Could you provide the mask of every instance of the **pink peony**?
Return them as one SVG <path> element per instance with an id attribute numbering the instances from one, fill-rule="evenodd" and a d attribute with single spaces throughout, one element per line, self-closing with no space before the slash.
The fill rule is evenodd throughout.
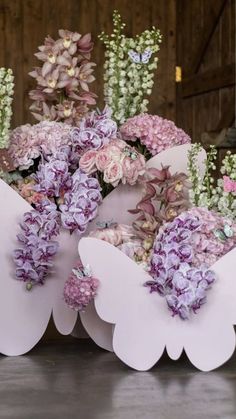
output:
<path id="1" fill-rule="evenodd" d="M 156 115 L 150 115 L 145 113 L 128 119 L 120 128 L 120 132 L 124 140 L 129 141 L 135 141 L 138 139 L 140 140 L 141 144 L 145 145 L 152 155 L 155 155 L 164 150 L 170 148 L 174 146 L 192 142 L 190 138 L 182 129 L 176 127 L 173 121 L 168 120 L 163 118 Z"/>

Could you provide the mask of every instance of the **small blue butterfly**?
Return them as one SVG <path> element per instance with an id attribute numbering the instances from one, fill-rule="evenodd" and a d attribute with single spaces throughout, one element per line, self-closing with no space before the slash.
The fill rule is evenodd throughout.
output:
<path id="1" fill-rule="evenodd" d="M 108 220 L 110 221 L 101 222 L 97 222 L 96 225 L 97 225 L 99 229 L 104 229 L 114 227 L 114 228 L 117 227 L 117 223 L 112 220 Z"/>
<path id="2" fill-rule="evenodd" d="M 227 224 L 226 224 L 223 229 L 218 229 L 214 230 L 214 233 L 217 238 L 222 241 L 226 241 L 227 239 L 232 237 L 234 233 L 234 232 L 231 227 Z"/>
<path id="3" fill-rule="evenodd" d="M 133 50 L 130 50 L 128 53 L 129 56 L 134 63 L 139 64 L 147 64 L 151 58 L 152 52 L 150 49 L 146 49 L 143 53 L 139 53 Z"/>
<path id="4" fill-rule="evenodd" d="M 80 268 L 76 268 L 72 269 L 72 273 L 76 276 L 77 279 L 81 279 L 85 277 L 90 277 L 92 276 L 92 272 L 90 267 L 91 266 L 87 265 L 84 267 Z"/>

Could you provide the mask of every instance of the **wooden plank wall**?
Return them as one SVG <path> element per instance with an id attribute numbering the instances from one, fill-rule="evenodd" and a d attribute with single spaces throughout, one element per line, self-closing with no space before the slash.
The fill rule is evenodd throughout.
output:
<path id="1" fill-rule="evenodd" d="M 171 119 L 175 119 L 175 60 L 176 28 L 175 0 L 48 0 L 0 0 L 0 66 L 11 67 L 14 71 L 16 82 L 14 108 L 13 126 L 33 121 L 28 109 L 29 105 L 28 92 L 34 85 L 34 80 L 27 75 L 38 62 L 33 55 L 48 33 L 56 38 L 58 29 L 63 28 L 83 33 L 91 32 L 95 43 L 94 53 L 92 58 L 97 63 L 96 72 L 97 79 L 93 87 L 95 91 L 99 96 L 99 103 L 102 107 L 102 97 L 103 85 L 102 81 L 104 53 L 102 44 L 95 37 L 103 30 L 110 32 L 112 27 L 112 13 L 113 9 L 119 10 L 127 24 L 126 31 L 128 35 L 136 34 L 154 25 L 160 28 L 163 35 L 163 41 L 159 57 L 160 63 L 156 78 L 155 86 L 150 106 L 150 112 L 157 113 Z"/>
<path id="2" fill-rule="evenodd" d="M 177 0 L 177 64 L 181 66 L 183 70 L 183 80 L 194 72 L 193 66 L 197 64 L 194 55 L 198 49 L 199 51 L 198 59 L 203 52 L 203 60 L 200 60 L 200 66 L 196 70 L 196 74 L 200 75 L 209 71 L 210 77 L 207 82 L 210 83 L 210 79 L 216 75 L 214 70 L 217 69 L 218 85 L 227 85 L 234 75 L 235 69 L 235 0 Z M 203 132 L 215 131 L 223 127 L 218 126 L 224 114 L 227 115 L 234 105 L 235 93 L 235 86 L 231 85 L 189 97 L 181 100 L 181 85 L 178 89 L 177 100 L 177 121 L 180 126 L 187 131 L 195 141 L 199 140 Z M 211 30 L 210 25 L 214 18 L 216 24 L 210 41 L 205 52 L 198 45 L 204 45 L 204 37 L 209 36 Z M 220 16 L 217 23 L 217 17 L 218 11 Z"/>

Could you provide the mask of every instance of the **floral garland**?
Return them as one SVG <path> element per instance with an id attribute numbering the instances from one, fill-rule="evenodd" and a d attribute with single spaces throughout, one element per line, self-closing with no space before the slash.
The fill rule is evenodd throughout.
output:
<path id="1" fill-rule="evenodd" d="M 202 208 L 194 208 L 186 212 L 181 214 L 170 223 L 165 224 L 160 230 L 156 238 L 153 249 L 153 253 L 150 264 L 150 270 L 153 280 L 146 282 L 145 286 L 149 287 L 151 292 L 157 292 L 166 298 L 167 304 L 173 315 L 177 315 L 182 319 L 189 319 L 191 312 L 195 313 L 206 301 L 206 293 L 210 288 L 216 279 L 215 273 L 208 268 L 225 254 L 235 247 L 236 243 L 236 225 L 229 220 L 224 218 L 217 214 Z M 223 233 L 227 226 L 231 233 L 228 237 Z"/>
<path id="2" fill-rule="evenodd" d="M 89 61 L 93 45 L 90 34 L 82 35 L 78 33 L 65 30 L 59 30 L 59 39 L 55 41 L 49 35 L 45 40 L 44 45 L 39 47 L 39 51 L 34 55 L 43 63 L 42 67 L 36 67 L 35 70 L 29 73 L 37 82 L 36 90 L 32 90 L 28 96 L 34 101 L 30 108 L 34 117 L 38 120 L 46 119 L 60 121 L 70 124 L 79 125 L 83 116 L 87 113 L 88 109 L 87 105 L 94 105 L 96 95 L 89 91 L 89 84 L 96 79 L 92 74 L 95 63 Z"/>
<path id="3" fill-rule="evenodd" d="M 0 68 L 0 149 L 8 147 L 9 141 L 9 135 L 10 123 L 12 115 L 12 106 L 11 108 L 13 98 L 14 88 L 14 80 L 13 73 L 11 69 Z"/>
<path id="4" fill-rule="evenodd" d="M 104 67 L 105 71 L 104 76 L 104 93 L 105 101 L 112 110 L 112 114 L 115 121 L 120 124 L 124 122 L 129 117 L 141 112 L 146 112 L 149 100 L 144 96 L 151 95 L 154 82 L 154 71 L 157 67 L 158 58 L 154 56 L 159 50 L 159 45 L 161 41 L 160 31 L 154 27 L 150 30 L 147 30 L 133 38 L 127 38 L 122 32 L 125 26 L 121 21 L 121 17 L 117 11 L 114 11 L 113 18 L 114 29 L 110 37 L 103 32 L 99 35 L 100 40 L 104 42 L 106 49 L 105 55 L 106 59 Z"/>
<path id="5" fill-rule="evenodd" d="M 86 230 L 88 223 L 96 217 L 98 206 L 101 201 L 100 186 L 97 179 L 89 177 L 78 169 L 72 174 L 70 160 L 70 147 L 60 149 L 55 155 L 40 164 L 37 173 L 32 176 L 35 182 L 34 190 L 42 196 L 46 198 L 46 202 L 43 198 L 35 205 L 36 209 L 24 215 L 23 223 L 20 224 L 22 233 L 18 235 L 18 239 L 22 246 L 14 252 L 14 259 L 17 267 L 16 272 L 16 278 L 22 281 L 26 282 L 26 287 L 29 291 L 33 285 L 43 284 L 50 268 L 52 267 L 52 258 L 56 253 L 59 245 L 55 242 L 50 242 L 51 237 L 58 235 L 61 226 L 73 233 L 75 231 L 81 234 Z"/>

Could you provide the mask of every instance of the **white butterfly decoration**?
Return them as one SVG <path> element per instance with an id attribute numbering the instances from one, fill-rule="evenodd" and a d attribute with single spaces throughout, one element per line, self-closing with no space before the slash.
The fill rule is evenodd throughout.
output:
<path id="1" fill-rule="evenodd" d="M 120 185 L 104 199 L 99 211 L 98 217 L 90 224 L 86 235 L 91 231 L 97 229 L 97 225 L 105 220 L 114 220 L 118 223 L 131 225 L 136 216 L 129 213 L 128 210 L 135 207 L 142 195 L 142 189 L 138 186 Z M 97 314 L 93 302 L 92 302 L 80 316 L 82 324 L 89 335 L 99 346 L 107 350 L 111 351 L 113 350 L 112 339 L 112 325 L 102 320 Z M 188 155 L 191 145 L 187 144 L 183 144 L 166 150 L 153 157 L 147 162 L 146 166 L 161 169 L 161 165 L 170 166 L 171 173 L 182 172 L 187 174 Z M 206 152 L 202 149 L 198 156 L 198 163 L 202 177 L 205 171 L 205 166 L 204 162 L 206 158 Z M 77 326 L 73 332 L 73 336 L 77 336 Z"/>
<path id="2" fill-rule="evenodd" d="M 134 63 L 139 64 L 147 64 L 149 61 L 152 55 L 152 50 L 148 49 L 146 49 L 143 53 L 139 53 L 133 50 L 130 50 L 128 53 L 129 56 Z"/>
<path id="3" fill-rule="evenodd" d="M 211 370 L 221 365 L 229 359 L 235 349 L 235 334 L 233 326 L 236 322 L 236 248 L 223 257 L 210 268 L 217 273 L 218 280 L 209 293 L 207 299 L 207 303 L 201 307 L 199 311 L 188 320 L 184 321 L 177 317 L 172 317 L 168 309 L 164 298 L 155 293 L 151 294 L 143 284 L 151 278 L 142 268 L 115 247 L 103 241 L 92 238 L 83 238 L 79 244 L 79 253 L 83 264 L 89 263 L 95 276 L 100 280 L 100 287 L 95 302 L 96 311 L 102 320 L 112 325 L 112 341 L 114 352 L 125 363 L 136 370 L 148 370 L 157 362 L 162 355 L 165 347 L 170 358 L 177 360 L 184 349 L 190 361 L 199 369 L 205 371 Z"/>
<path id="4" fill-rule="evenodd" d="M 56 329 L 62 334 L 67 335 L 71 333 L 75 325 L 77 318 L 77 313 L 68 308 L 63 300 L 63 290 L 65 281 L 68 277 L 78 257 L 77 249 L 78 239 L 75 235 L 71 235 L 65 231 L 61 232 L 58 239 L 60 246 L 59 251 L 54 260 L 54 270 L 43 286 L 34 287 L 31 291 L 27 291 L 23 283 L 15 279 L 15 268 L 12 256 L 13 250 L 20 246 L 15 236 L 19 230 L 18 224 L 22 219 L 24 213 L 33 209 L 20 195 L 0 179 L 0 221 L 1 225 L 0 248 L 0 269 L 1 267 L 0 282 L 0 352 L 7 355 L 19 355 L 29 351 L 42 338 L 52 314 Z"/>

